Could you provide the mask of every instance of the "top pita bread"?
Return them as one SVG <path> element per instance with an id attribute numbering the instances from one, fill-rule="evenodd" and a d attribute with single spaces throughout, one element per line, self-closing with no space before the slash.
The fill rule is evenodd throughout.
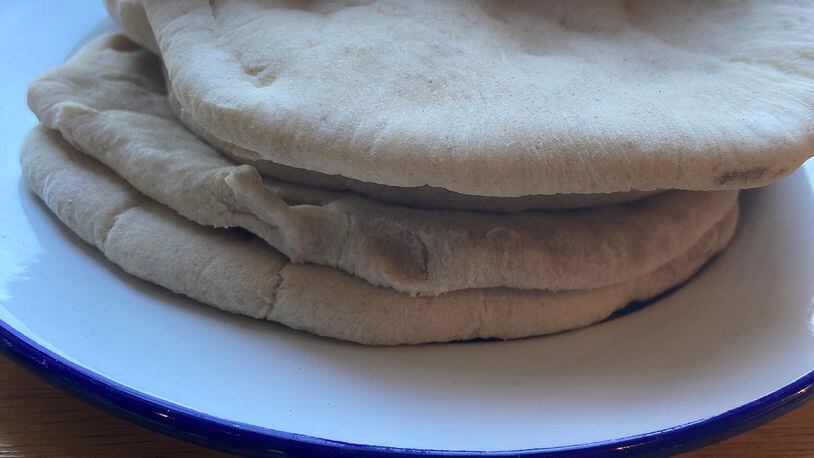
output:
<path id="1" fill-rule="evenodd" d="M 703 190 L 760 186 L 790 172 L 814 151 L 814 6 L 809 2 L 777 1 L 729 2 L 617 1 L 377 1 L 353 2 L 321 1 L 183 0 L 168 2 L 145 0 L 146 12 L 180 104 L 213 136 L 244 149 L 248 159 L 266 159 L 289 166 L 391 186 L 434 186 L 465 194 L 509 197 L 533 194 L 588 193 L 681 188 Z"/>
<path id="2" fill-rule="evenodd" d="M 369 196 L 381 201 L 424 208 L 441 208 L 488 211 L 493 212 L 514 212 L 538 209 L 566 209 L 619 204 L 634 201 L 653 194 L 659 191 L 640 191 L 605 193 L 529 195 L 514 197 L 477 196 L 457 193 L 443 188 L 426 186 L 414 187 L 402 187 L 363 182 L 338 175 L 332 175 L 286 166 L 262 159 L 256 160 L 249 159 L 253 154 L 235 145 L 223 141 L 213 136 L 180 107 L 170 85 L 168 85 L 170 102 L 174 112 L 185 124 L 199 136 L 239 162 L 253 166 L 263 175 L 292 182 L 334 190 L 348 190 Z M 141 1 L 137 0 L 104 0 L 110 16 L 120 24 L 130 39 L 155 53 L 160 53 Z"/>

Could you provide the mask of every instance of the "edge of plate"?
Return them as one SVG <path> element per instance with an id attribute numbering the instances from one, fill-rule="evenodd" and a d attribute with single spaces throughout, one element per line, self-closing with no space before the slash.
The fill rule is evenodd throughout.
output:
<path id="1" fill-rule="evenodd" d="M 223 419 L 143 393 L 102 376 L 63 358 L 38 344 L 0 319 L 0 351 L 52 384 L 108 412 L 158 432 L 207 447 L 233 453 L 309 456 L 341 455 L 410 457 L 419 456 L 466 456 L 489 457 L 518 456 L 588 456 L 631 455 L 687 451 L 737 434 L 757 426 L 798 406 L 814 393 L 814 371 L 809 372 L 786 386 L 743 405 L 711 417 L 665 429 L 619 439 L 560 447 L 501 451 L 434 450 L 402 448 L 349 443 L 264 428 Z"/>

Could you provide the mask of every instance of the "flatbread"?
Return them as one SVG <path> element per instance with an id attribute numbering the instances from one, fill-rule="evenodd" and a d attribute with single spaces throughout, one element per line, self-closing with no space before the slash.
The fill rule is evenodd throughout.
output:
<path id="1" fill-rule="evenodd" d="M 196 123 L 249 161 L 260 160 L 376 184 L 407 187 L 431 186 L 469 195 L 507 197 L 544 194 L 644 191 L 663 189 L 715 190 L 762 186 L 788 174 L 814 153 L 814 3 L 789 0 L 682 2 L 670 1 L 518 1 L 392 0 L 345 2 L 329 1 L 191 0 L 165 1 L 145 0 L 146 12 L 180 104 Z"/>
<path id="2" fill-rule="evenodd" d="M 410 344 L 481 338 L 518 338 L 573 329 L 595 323 L 631 301 L 649 298 L 686 280 L 709 258 L 724 248 L 734 231 L 737 219 L 737 205 L 683 255 L 641 278 L 601 289 L 566 292 L 521 291 L 504 288 L 467 290 L 429 298 L 416 298 L 381 287 L 375 287 L 338 270 L 321 266 L 289 264 L 286 258 L 261 241 L 232 232 L 199 226 L 137 192 L 108 168 L 71 147 L 55 132 L 39 126 L 29 135 L 21 151 L 21 164 L 26 185 L 72 230 L 129 273 L 224 310 L 270 320 L 317 334 L 372 345 Z"/>
<path id="3" fill-rule="evenodd" d="M 350 193 L 328 192 L 271 180 L 263 180 L 252 167 L 235 165 L 183 127 L 168 109 L 157 58 L 120 35 L 108 35 L 95 40 L 62 66 L 47 72 L 30 85 L 29 104 L 45 126 L 59 130 L 66 139 L 110 168 L 139 191 L 192 220 L 207 226 L 245 228 L 267 241 L 294 262 L 309 262 L 339 268 L 372 283 L 416 295 L 432 295 L 473 288 L 508 287 L 521 289 L 562 290 L 594 288 L 628 281 L 646 274 L 686 252 L 728 213 L 737 199 L 737 191 L 698 192 L 678 191 L 665 193 L 622 206 L 559 212 L 531 212 L 503 214 L 415 209 L 381 203 Z"/>
<path id="4" fill-rule="evenodd" d="M 396 187 L 363 182 L 338 175 L 330 175 L 286 166 L 266 160 L 245 160 L 246 155 L 240 148 L 217 139 L 200 126 L 181 108 L 169 86 L 170 105 L 177 116 L 200 137 L 237 161 L 255 167 L 262 175 L 286 181 L 340 191 L 348 190 L 365 195 L 384 202 L 428 208 L 458 209 L 497 212 L 514 212 L 545 209 L 556 210 L 619 204 L 634 201 L 654 194 L 659 191 L 638 191 L 590 194 L 560 194 L 507 197 L 476 196 L 457 193 L 442 188 L 426 186 L 416 187 Z M 160 52 L 140 0 L 105 0 L 105 5 L 111 17 L 120 24 L 130 39 L 155 53 Z"/>

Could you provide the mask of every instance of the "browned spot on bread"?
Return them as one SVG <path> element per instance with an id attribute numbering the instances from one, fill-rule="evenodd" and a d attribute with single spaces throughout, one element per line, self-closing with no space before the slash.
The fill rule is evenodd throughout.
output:
<path id="1" fill-rule="evenodd" d="M 429 253 L 426 244 L 417 236 L 411 232 L 403 230 L 382 233 L 372 241 L 370 248 L 370 256 L 381 262 L 383 274 L 390 279 L 398 281 L 424 280 L 428 279 L 428 269 Z"/>
<path id="2" fill-rule="evenodd" d="M 252 82 L 256 87 L 260 88 L 268 86 L 276 80 L 276 76 L 274 72 L 270 71 L 268 64 L 260 64 L 252 65 L 241 63 L 242 69 L 245 74 L 250 77 Z"/>
<path id="3" fill-rule="evenodd" d="M 267 68 L 267 65 L 256 65 L 252 66 L 244 64 L 243 66 L 242 64 L 242 69 L 244 73 L 250 76 L 255 76 Z"/>
<path id="4" fill-rule="evenodd" d="M 724 186 L 728 185 L 753 182 L 762 178 L 769 172 L 769 167 L 756 167 L 754 168 L 741 170 L 737 170 L 726 172 L 718 176 L 715 180 L 715 184 L 718 186 Z"/>

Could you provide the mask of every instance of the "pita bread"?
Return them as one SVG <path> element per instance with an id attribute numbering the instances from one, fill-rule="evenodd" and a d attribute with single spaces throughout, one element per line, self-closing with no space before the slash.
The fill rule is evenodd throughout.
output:
<path id="1" fill-rule="evenodd" d="M 31 84 L 28 101 L 44 125 L 59 130 L 67 140 L 106 165 L 141 192 L 199 224 L 218 227 L 243 227 L 259 236 L 297 263 L 309 262 L 343 269 L 372 283 L 412 294 L 429 295 L 474 288 L 507 287 L 522 289 L 567 290 L 593 288 L 633 280 L 682 255 L 725 216 L 737 200 L 737 191 L 700 192 L 672 191 L 627 205 L 560 212 L 529 212 L 502 215 L 459 211 L 423 210 L 384 204 L 349 193 L 332 193 L 269 180 L 263 181 L 254 168 L 234 165 L 172 118 L 161 83 L 157 59 L 148 52 L 126 45 L 130 42 L 122 35 L 108 35 L 95 40 L 64 65 L 50 71 Z"/>
<path id="2" fill-rule="evenodd" d="M 543 194 L 624 192 L 632 190 L 685 189 L 699 190 L 732 189 L 765 185 L 791 172 L 814 152 L 814 6 L 810 2 L 762 0 L 740 2 L 608 1 L 436 1 L 392 0 L 345 2 L 329 1 L 191 0 L 143 2 L 179 103 L 197 124 L 250 161 L 260 160 L 376 184 L 409 187 L 431 186 L 469 195 L 508 197 Z"/>
<path id="3" fill-rule="evenodd" d="M 737 205 L 683 255 L 641 278 L 604 288 L 569 292 L 520 291 L 503 288 L 467 290 L 430 298 L 416 298 L 384 288 L 375 287 L 333 268 L 292 264 L 265 243 L 230 232 L 197 225 L 138 193 L 108 168 L 72 148 L 57 133 L 38 126 L 28 137 L 21 151 L 22 173 L 27 184 L 67 226 L 129 273 L 224 310 L 275 321 L 317 334 L 367 344 L 386 345 L 486 338 L 517 338 L 578 328 L 599 321 L 632 300 L 649 298 L 687 279 L 710 257 L 723 248 L 734 232 L 737 218 Z"/>
<path id="4" fill-rule="evenodd" d="M 424 208 L 437 208 L 500 212 L 514 212 L 545 209 L 556 210 L 619 204 L 634 201 L 654 194 L 659 191 L 639 191 L 593 194 L 562 194 L 507 197 L 474 196 L 457 193 L 441 188 L 427 186 L 417 187 L 396 187 L 363 182 L 338 175 L 330 175 L 286 166 L 266 160 L 244 160 L 247 154 L 238 147 L 221 141 L 210 134 L 180 108 L 170 86 L 169 91 L 170 103 L 176 115 L 199 136 L 235 160 L 255 167 L 262 175 L 291 182 L 335 190 L 348 190 L 369 196 L 380 201 Z M 105 4 L 111 17 L 120 24 L 129 38 L 154 53 L 159 53 L 152 31 L 140 0 L 105 0 Z"/>

